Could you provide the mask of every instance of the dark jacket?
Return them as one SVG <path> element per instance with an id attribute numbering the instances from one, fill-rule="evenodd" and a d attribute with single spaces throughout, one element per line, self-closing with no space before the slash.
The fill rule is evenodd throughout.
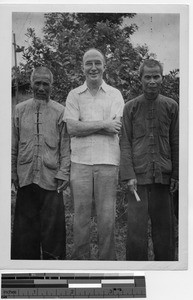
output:
<path id="1" fill-rule="evenodd" d="M 154 182 L 165 184 L 169 184 L 171 178 L 178 179 L 179 151 L 179 131 L 178 108 L 178 104 L 173 100 L 160 94 L 155 100 L 149 100 L 145 99 L 144 95 L 142 95 L 126 103 L 123 115 L 123 125 L 121 141 L 121 157 L 120 172 L 122 181 L 136 178 L 139 184 L 150 184 Z"/>

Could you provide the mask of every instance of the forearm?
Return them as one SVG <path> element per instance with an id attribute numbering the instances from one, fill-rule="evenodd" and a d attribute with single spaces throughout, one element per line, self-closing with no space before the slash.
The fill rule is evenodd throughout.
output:
<path id="1" fill-rule="evenodd" d="M 11 160 L 12 170 L 11 170 L 12 175 L 12 179 L 15 180 L 17 179 L 17 167 L 18 151 L 18 132 L 17 127 L 16 129 L 13 125 L 12 132 L 12 143 Z"/>
<path id="2" fill-rule="evenodd" d="M 102 129 L 98 131 L 95 133 L 97 134 L 109 136 L 112 136 L 116 134 L 116 133 L 109 132 L 104 129 Z"/>
<path id="3" fill-rule="evenodd" d="M 132 122 L 131 118 L 128 118 L 129 113 L 125 112 L 123 123 L 122 132 L 120 140 L 121 153 L 120 166 L 120 173 L 121 179 L 122 181 L 127 180 L 134 179 L 136 178 L 133 166 L 133 161 L 132 156 L 133 158 L 132 151 Z"/>
<path id="4" fill-rule="evenodd" d="M 96 132 L 98 134 L 112 136 L 118 133 L 113 132 L 109 132 L 105 126 L 104 127 L 104 128 Z M 122 119 L 121 117 L 117 117 L 115 116 L 117 121 L 118 121 L 122 122 L 121 118 Z"/>
<path id="5" fill-rule="evenodd" d="M 101 130 L 105 130 L 104 121 L 76 121 L 71 119 L 67 119 L 67 126 L 68 132 L 70 135 L 79 136 L 87 136 L 91 134 L 99 132 Z"/>
<path id="6" fill-rule="evenodd" d="M 55 178 L 68 181 L 69 180 L 70 168 L 70 138 L 66 131 L 65 124 L 61 124 L 63 125 L 62 128 L 60 135 L 60 143 L 59 152 L 60 162 L 59 169 L 55 177 Z"/>
<path id="7" fill-rule="evenodd" d="M 178 111 L 176 111 L 174 115 L 173 113 L 173 118 L 170 127 L 170 141 L 171 151 L 172 169 L 172 176 L 174 179 L 178 179 L 179 173 L 178 175 L 179 169 L 179 120 Z"/>

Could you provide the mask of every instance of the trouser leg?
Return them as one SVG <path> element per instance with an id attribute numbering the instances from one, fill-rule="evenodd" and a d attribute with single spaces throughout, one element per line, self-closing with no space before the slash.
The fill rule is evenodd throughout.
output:
<path id="1" fill-rule="evenodd" d="M 71 259 L 77 260 L 88 259 L 90 258 L 90 223 L 92 202 L 93 190 L 93 181 L 92 166 L 80 164 L 72 163 L 71 166 L 71 187 L 74 203 L 74 222 L 73 226 L 74 244 L 74 251 Z"/>
<path id="2" fill-rule="evenodd" d="M 34 185 L 30 185 L 18 189 L 15 212 L 13 229 L 11 249 L 11 259 L 35 259 L 40 259 L 40 221 L 39 208 L 40 204 L 35 190 L 34 189 Z"/>
<path id="3" fill-rule="evenodd" d="M 58 194 L 57 191 L 49 191 L 39 188 L 40 200 L 42 204 L 40 214 L 41 218 L 41 238 L 42 252 L 42 256 L 44 260 L 48 260 L 57 259 L 55 260 L 65 259 L 66 255 L 66 240 L 65 217 L 65 211 L 63 199 L 63 194 L 61 193 Z"/>
<path id="4" fill-rule="evenodd" d="M 151 220 L 152 226 L 152 237 L 154 248 L 155 260 L 163 261 L 167 261 L 174 260 L 175 247 L 174 228 L 174 221 L 173 202 L 169 192 L 169 185 L 153 184 L 151 186 L 151 190 L 149 204 L 149 212 Z"/>
<path id="5" fill-rule="evenodd" d="M 99 245 L 99 260 L 116 260 L 115 250 L 114 233 L 115 219 L 116 197 L 116 191 L 118 179 L 118 169 L 116 166 L 108 165 L 95 165 L 94 168 L 94 196 L 97 214 L 97 222 Z"/>
<path id="6" fill-rule="evenodd" d="M 147 233 L 148 223 L 148 188 L 142 185 L 138 185 L 137 192 L 141 200 L 140 202 L 137 202 L 134 195 L 129 192 L 126 195 L 128 202 L 128 212 L 127 229 L 126 252 L 126 260 L 139 261 L 144 261 L 148 260 L 148 237 Z"/>

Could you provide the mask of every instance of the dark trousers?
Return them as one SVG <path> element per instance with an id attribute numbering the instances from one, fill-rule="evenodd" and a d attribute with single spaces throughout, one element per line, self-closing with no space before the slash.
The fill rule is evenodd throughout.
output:
<path id="1" fill-rule="evenodd" d="M 16 203 L 15 214 L 12 237 L 11 252 L 11 259 L 24 259 L 37 260 L 41 259 L 47 260 L 58 259 L 65 259 L 66 253 L 65 254 L 66 248 L 65 242 L 66 238 L 65 225 L 65 213 L 62 193 L 59 194 L 55 191 L 50 191 L 40 188 L 37 184 L 32 184 L 18 189 Z"/>
<path id="2" fill-rule="evenodd" d="M 141 200 L 140 202 L 137 202 L 133 194 L 129 192 L 127 193 L 128 205 L 128 227 L 126 247 L 126 260 L 141 261 L 148 261 L 148 213 L 151 220 L 152 228 L 152 236 L 155 259 L 157 261 L 170 261 L 174 260 L 175 249 L 174 226 L 174 221 L 173 202 L 169 192 L 169 185 L 155 184 L 151 184 L 147 185 L 138 185 L 138 189 L 137 192 Z"/>

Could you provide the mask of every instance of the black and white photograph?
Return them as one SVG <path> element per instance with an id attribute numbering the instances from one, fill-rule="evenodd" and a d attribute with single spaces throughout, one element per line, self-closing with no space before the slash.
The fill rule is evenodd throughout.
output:
<path id="1" fill-rule="evenodd" d="M 9 237 L 7 250 L 8 264 L 16 268 L 22 263 L 25 267 L 58 266 L 76 266 L 77 261 L 82 267 L 86 261 L 91 268 L 112 267 L 143 269 L 187 269 L 187 189 L 185 176 L 187 176 L 187 157 L 181 162 L 187 150 L 187 126 L 186 122 L 187 106 L 187 92 L 183 77 L 187 78 L 186 70 L 187 58 L 183 64 L 180 48 L 184 38 L 181 33 L 184 28 L 183 21 L 188 13 L 183 5 L 174 7 L 154 5 L 140 9 L 135 5 L 112 10 L 108 5 L 100 9 L 68 9 L 61 6 L 47 10 L 45 6 L 21 6 L 10 10 L 11 23 L 9 27 L 11 66 L 10 71 L 9 119 L 10 137 L 9 150 L 10 170 L 9 174 L 10 186 L 7 199 L 10 203 L 5 211 L 9 212 L 8 225 Z M 183 138 L 179 133 L 183 127 L 185 131 Z"/>

